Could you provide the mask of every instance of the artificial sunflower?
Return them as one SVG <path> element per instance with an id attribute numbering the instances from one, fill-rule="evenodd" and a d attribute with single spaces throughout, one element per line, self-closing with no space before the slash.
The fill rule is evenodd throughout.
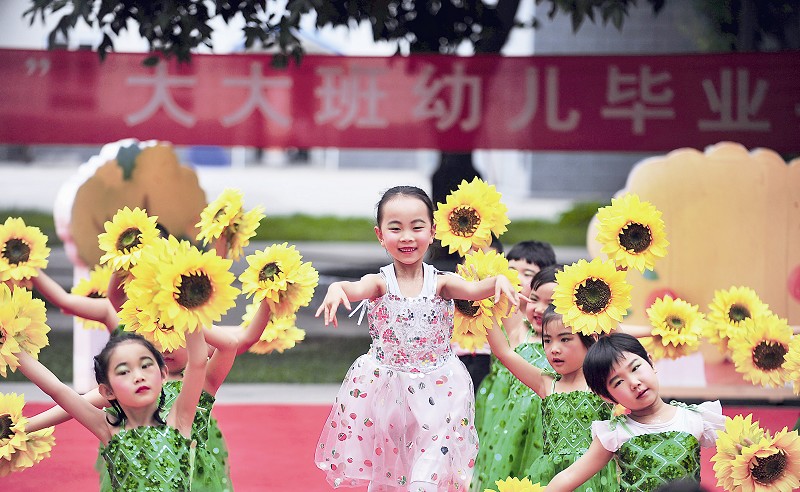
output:
<path id="1" fill-rule="evenodd" d="M 552 299 L 556 312 L 562 315 L 565 326 L 571 327 L 573 331 L 589 335 L 596 333 L 609 333 L 621 322 L 631 304 L 631 286 L 625 279 L 626 272 L 618 270 L 613 262 L 596 258 L 589 262 L 582 259 L 556 273 L 557 284 Z"/>
<path id="2" fill-rule="evenodd" d="M 47 334 L 50 330 L 46 323 L 46 307 L 42 300 L 33 298 L 32 292 L 26 289 L 15 286 L 11 292 L 11 302 L 16 310 L 16 318 L 24 321 L 24 326 L 14 335 L 21 350 L 27 352 L 36 359 L 42 347 L 48 346 L 48 339 Z"/>
<path id="3" fill-rule="evenodd" d="M 96 265 L 89 273 L 89 277 L 81 279 L 71 290 L 71 294 L 92 298 L 107 298 L 108 286 L 112 276 L 113 271 L 109 265 Z M 97 321 L 77 317 L 85 329 L 106 329 L 105 324 Z"/>
<path id="4" fill-rule="evenodd" d="M 493 489 L 486 489 L 484 492 L 538 492 L 546 490 L 539 483 L 533 484 L 530 479 L 526 477 L 522 479 L 514 477 L 510 477 L 504 480 L 497 480 L 495 483 L 497 487 L 497 491 Z"/>
<path id="5" fill-rule="evenodd" d="M 674 359 L 693 352 L 697 350 L 703 333 L 704 315 L 698 311 L 698 307 L 680 299 L 673 299 L 670 295 L 662 298 L 657 298 L 650 308 L 646 311 L 653 328 L 652 332 L 653 336 L 642 339 L 642 343 L 655 359 L 667 358 Z"/>
<path id="6" fill-rule="evenodd" d="M 101 264 L 109 264 L 113 270 L 127 270 L 137 262 L 144 246 L 151 243 L 161 236 L 156 225 L 157 217 L 148 216 L 146 212 L 138 207 L 131 210 L 126 206 L 115 214 L 110 221 L 104 223 L 105 232 L 98 235 L 99 246 L 105 253 L 100 259 Z"/>
<path id="7" fill-rule="evenodd" d="M 243 205 L 243 193 L 239 190 L 230 188 L 226 188 L 215 200 L 208 204 L 201 213 L 200 220 L 195 226 L 201 230 L 195 239 L 203 241 L 203 244 L 211 243 L 222 236 L 225 231 L 234 224 L 235 219 L 242 213 Z"/>
<path id="8" fill-rule="evenodd" d="M 26 226 L 22 218 L 8 217 L 4 224 L 0 226 L 0 281 L 4 282 L 10 280 L 17 281 L 37 276 L 37 269 L 43 269 L 47 267 L 50 250 L 46 245 L 47 237 L 36 227 Z"/>
<path id="9" fill-rule="evenodd" d="M 480 347 L 485 343 L 488 330 L 492 328 L 495 321 L 499 323 L 510 314 L 512 306 L 509 300 L 503 296 L 496 305 L 491 298 L 479 300 L 455 300 L 455 305 L 453 339 L 466 349 L 473 346 Z M 458 266 L 458 273 L 468 281 L 478 281 L 498 275 L 502 275 L 509 279 L 517 290 L 521 287 L 518 273 L 510 268 L 506 258 L 494 251 L 486 252 L 479 250 L 471 253 L 464 257 L 464 262 Z"/>
<path id="10" fill-rule="evenodd" d="M 285 317 L 295 313 L 300 307 L 307 306 L 313 298 L 314 292 L 319 280 L 319 274 L 310 262 L 303 262 L 291 276 L 286 289 L 279 292 L 278 301 L 273 301 L 269 298 L 266 300 L 274 316 L 281 317 Z"/>
<path id="11" fill-rule="evenodd" d="M 256 235 L 256 231 L 261 221 L 265 216 L 261 207 L 257 207 L 249 211 L 239 214 L 234 223 L 226 232 L 226 243 L 228 248 L 229 256 L 234 260 L 238 260 L 244 254 L 244 247 L 249 246 L 249 240 Z"/>
<path id="12" fill-rule="evenodd" d="M 732 490 L 792 492 L 800 486 L 800 441 L 796 431 L 789 432 L 785 429 L 771 438 L 767 437 L 750 445 L 744 446 L 731 467 Z"/>
<path id="13" fill-rule="evenodd" d="M 462 181 L 456 190 L 448 195 L 444 204 L 439 203 L 434 214 L 434 222 L 436 226 L 435 238 L 440 240 L 443 246 L 447 246 L 450 254 L 457 251 L 462 257 L 471 250 L 485 247 L 491 245 L 492 235 L 499 236 L 507 230 L 506 225 L 511 222 L 507 217 L 507 208 L 500 200 L 502 195 L 497 192 L 494 185 L 489 185 L 476 177 L 472 182 Z"/>
<path id="14" fill-rule="evenodd" d="M 161 324 L 179 331 L 194 331 L 203 327 L 209 327 L 233 306 L 239 290 L 231 285 L 235 279 L 229 269 L 233 261 L 221 258 L 212 252 L 204 253 L 185 242 L 171 240 L 157 242 L 141 256 L 140 263 L 132 272 L 134 277 L 127 290 L 129 301 Z"/>
<path id="15" fill-rule="evenodd" d="M 790 343 L 792 338 L 792 330 L 785 320 L 773 314 L 763 314 L 741 321 L 738 333 L 730 338 L 729 345 L 736 371 L 742 373 L 745 379 L 757 385 L 774 386 L 781 386 L 787 382 L 791 372 L 787 367 Z M 792 356 L 797 357 L 796 351 Z"/>
<path id="16" fill-rule="evenodd" d="M 254 303 L 266 299 L 274 316 L 284 317 L 292 314 L 300 307 L 309 304 L 319 280 L 319 274 L 310 263 L 302 261 L 302 257 L 294 246 L 290 246 L 286 243 L 273 245 L 246 258 L 249 266 L 239 277 L 243 291 L 248 297 L 253 296 Z"/>
<path id="17" fill-rule="evenodd" d="M 165 326 L 150 312 L 137 309 L 129 298 L 123 305 L 119 313 L 120 321 L 124 326 L 125 331 L 134 332 L 141 335 L 149 341 L 161 352 L 172 351 L 185 346 L 185 334 L 169 326 Z"/>
<path id="18" fill-rule="evenodd" d="M 669 243 L 666 239 L 665 227 L 659 210 L 650 203 L 639 199 L 638 195 L 629 194 L 619 198 L 612 199 L 610 206 L 600 208 L 597 213 L 598 225 L 597 239 L 602 245 L 601 251 L 607 254 L 609 258 L 618 265 L 636 269 L 642 272 L 646 269 L 652 270 L 656 259 L 664 257 Z"/>
<path id="19" fill-rule="evenodd" d="M 0 393 L 0 477 L 4 476 L 11 472 L 11 463 L 17 453 L 24 452 L 26 445 L 26 436 L 25 427 L 28 419 L 22 415 L 22 410 L 24 406 L 24 395 L 19 395 L 15 393 L 5 394 Z"/>
<path id="20" fill-rule="evenodd" d="M 709 307 L 705 336 L 713 343 L 718 344 L 724 351 L 728 350 L 728 339 L 740 331 L 740 325 L 743 320 L 763 314 L 769 313 L 769 307 L 759 299 L 754 290 L 746 287 L 731 287 L 730 289 L 715 291 L 714 297 Z"/>
<path id="21" fill-rule="evenodd" d="M 788 374 L 788 380 L 792 382 L 793 386 L 793 390 L 796 395 L 800 395 L 800 336 L 793 336 L 789 346 L 789 352 L 786 358 L 786 362 L 784 366 Z"/>
<path id="22" fill-rule="evenodd" d="M 54 427 L 49 427 L 30 433 L 25 433 L 26 440 L 24 448 L 19 449 L 12 455 L 10 460 L 0 459 L 0 477 L 32 467 L 44 459 L 49 457 L 52 449 L 55 444 Z"/>
<path id="23" fill-rule="evenodd" d="M 249 352 L 260 354 L 267 354 L 277 350 L 280 353 L 293 347 L 305 338 L 305 331 L 296 327 L 296 315 L 281 317 L 272 317 L 262 333 L 258 342 L 257 342 L 250 347 Z M 252 304 L 255 308 L 253 312 L 258 309 L 258 304 Z"/>
<path id="24" fill-rule="evenodd" d="M 753 416 L 750 414 L 745 417 L 740 415 L 725 419 L 725 429 L 717 432 L 716 453 L 711 459 L 719 487 L 729 491 L 735 490 L 732 472 L 736 459 L 741 453 L 743 447 L 761 442 L 769 437 L 765 431 L 760 426 L 758 421 L 753 422 Z"/>

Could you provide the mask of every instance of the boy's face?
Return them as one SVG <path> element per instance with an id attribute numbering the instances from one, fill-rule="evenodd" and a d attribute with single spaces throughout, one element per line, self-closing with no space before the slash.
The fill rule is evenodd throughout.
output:
<path id="1" fill-rule="evenodd" d="M 517 271 L 521 282 L 521 294 L 526 297 L 529 297 L 531 288 L 531 284 L 532 278 L 541 270 L 538 266 L 523 259 L 515 259 L 513 260 L 509 260 L 509 267 Z"/>

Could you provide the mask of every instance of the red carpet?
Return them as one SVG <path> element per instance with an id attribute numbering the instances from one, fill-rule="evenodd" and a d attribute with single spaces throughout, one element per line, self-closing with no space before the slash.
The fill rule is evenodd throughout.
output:
<path id="1" fill-rule="evenodd" d="M 214 411 L 227 441 L 231 456 L 233 482 L 236 492 L 253 492 L 257 491 L 312 492 L 331 490 L 320 471 L 313 464 L 314 449 L 323 422 L 329 411 L 330 406 L 278 405 L 218 405 Z M 74 421 L 58 426 L 56 433 L 56 445 L 51 456 L 33 468 L 0 479 L 0 489 L 4 492 L 40 492 L 48 490 L 69 491 L 89 491 L 98 489 L 97 475 L 93 468 L 97 455 L 97 440 Z M 800 407 L 725 407 L 725 415 L 753 413 L 762 426 L 774 432 L 786 426 L 792 427 L 800 414 Z M 717 490 L 709 458 L 714 454 L 713 449 L 703 450 L 702 484 L 711 491 Z M 24 411 L 28 416 L 48 407 L 41 404 L 27 404 Z M 364 488 L 348 490 L 364 492 Z"/>

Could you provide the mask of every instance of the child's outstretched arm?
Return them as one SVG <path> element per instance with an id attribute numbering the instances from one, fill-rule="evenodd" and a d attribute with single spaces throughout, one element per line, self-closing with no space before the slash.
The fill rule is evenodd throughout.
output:
<path id="1" fill-rule="evenodd" d="M 205 383 L 206 369 L 208 361 L 208 351 L 203 330 L 197 330 L 186 334 L 187 363 L 185 369 L 181 390 L 167 417 L 167 423 L 175 428 L 188 439 L 191 435 L 191 429 L 202 390 Z"/>
<path id="2" fill-rule="evenodd" d="M 238 326 L 239 330 L 235 332 L 237 349 L 235 355 L 239 355 L 250 349 L 255 343 L 259 341 L 262 334 L 272 315 L 269 304 L 263 299 L 260 305 L 249 325 L 243 328 Z"/>
<path id="3" fill-rule="evenodd" d="M 545 489 L 548 492 L 573 491 L 602 469 L 605 465 L 609 463 L 613 457 L 613 453 L 604 448 L 596 436 L 594 438 L 587 452 L 567 468 L 556 475 L 548 484 Z"/>
<path id="4" fill-rule="evenodd" d="M 516 377 L 535 392 L 542 398 L 546 397 L 548 385 L 553 379 L 543 374 L 541 369 L 531 364 L 519 354 L 513 350 L 501 329 L 497 326 L 493 326 L 487 333 L 488 341 L 492 352 L 501 362 Z"/>
<path id="5" fill-rule="evenodd" d="M 28 418 L 26 426 L 26 432 L 34 432 L 39 430 L 66 422 L 72 419 L 71 415 L 58 405 Z M 81 396 L 87 400 L 94 406 L 101 409 L 109 406 L 108 400 L 101 395 L 97 387 L 96 387 Z"/>
<path id="6" fill-rule="evenodd" d="M 93 298 L 72 294 L 63 289 L 60 285 L 42 271 L 40 270 L 38 275 L 32 278 L 33 287 L 49 301 L 59 307 L 64 313 L 103 323 L 111 333 L 119 323 L 119 319 L 111 303 L 106 298 Z"/>
<path id="7" fill-rule="evenodd" d="M 327 327 L 332 321 L 334 326 L 338 328 L 338 321 L 336 317 L 336 311 L 341 303 L 346 309 L 351 310 L 351 302 L 375 298 L 383 294 L 381 276 L 377 274 L 369 274 L 356 281 L 341 281 L 330 284 L 326 295 L 316 313 L 314 317 L 318 317 L 324 313 L 324 322 Z"/>
<path id="8" fill-rule="evenodd" d="M 478 281 L 468 281 L 456 275 L 445 275 L 441 277 L 439 294 L 443 297 L 450 299 L 479 300 L 487 298 L 494 295 L 494 301 L 499 302 L 501 294 L 506 296 L 514 306 L 519 306 L 519 294 L 514 288 L 510 280 L 502 275 L 491 277 Z"/>
<path id="9" fill-rule="evenodd" d="M 20 370 L 27 378 L 49 396 L 71 416 L 92 432 L 104 445 L 112 436 L 105 419 L 105 412 L 95 407 L 90 402 L 61 381 L 48 369 L 36 359 L 26 352 L 21 352 L 19 356 Z"/>

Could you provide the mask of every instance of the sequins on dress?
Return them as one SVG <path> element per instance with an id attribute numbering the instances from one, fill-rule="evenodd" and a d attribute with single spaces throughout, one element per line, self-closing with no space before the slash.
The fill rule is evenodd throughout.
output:
<path id="1" fill-rule="evenodd" d="M 107 445 L 101 447 L 101 454 L 106 463 L 113 490 L 128 492 L 185 492 L 190 490 L 194 446 L 192 441 L 186 438 L 176 429 L 169 426 L 146 426 L 120 431 L 111 438 Z"/>
<path id="2" fill-rule="evenodd" d="M 714 447 L 716 440 L 716 432 L 724 427 L 725 418 L 718 401 L 689 405 L 674 401 L 669 403 L 677 407 L 675 416 L 668 422 L 660 424 L 642 424 L 623 414 L 607 421 L 593 422 L 592 432 L 606 449 L 613 452 L 620 469 L 620 479 L 622 490 L 652 491 L 669 482 L 680 479 L 700 480 L 700 447 Z"/>
<path id="3" fill-rule="evenodd" d="M 407 298 L 401 295 L 392 264 L 380 270 L 387 283 L 387 294 L 366 304 L 372 342 L 369 352 L 359 357 L 349 369 L 324 426 L 315 453 L 315 462 L 333 486 L 363 486 L 369 484 L 402 487 L 416 481 L 436 484 L 437 490 L 464 490 L 470 480 L 478 445 L 474 421 L 474 395 L 471 379 L 463 364 L 451 351 L 450 341 L 453 327 L 453 302 L 436 295 L 437 271 L 427 263 L 424 267 L 424 285 L 419 297 Z"/>

